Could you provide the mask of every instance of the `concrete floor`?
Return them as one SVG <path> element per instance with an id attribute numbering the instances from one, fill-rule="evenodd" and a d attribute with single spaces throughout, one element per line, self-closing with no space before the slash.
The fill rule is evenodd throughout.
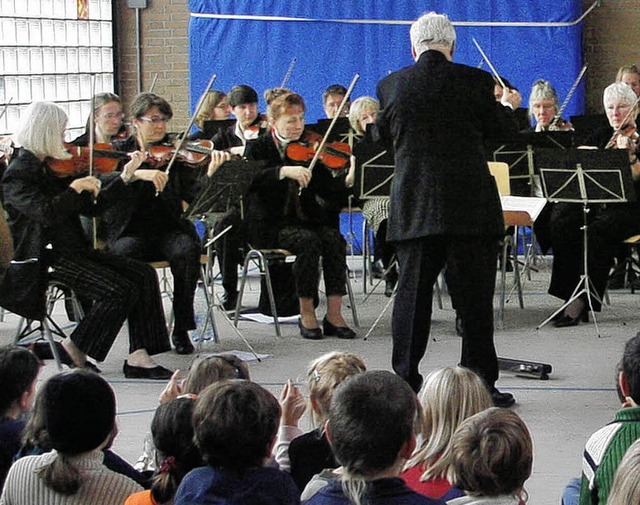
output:
<path id="1" fill-rule="evenodd" d="M 597 337 L 593 323 L 585 323 L 573 328 L 556 329 L 549 325 L 537 331 L 536 327 L 560 304 L 546 293 L 550 272 L 547 259 L 525 284 L 524 310 L 512 299 L 506 306 L 504 325 L 497 326 L 495 337 L 498 354 L 503 357 L 525 359 L 552 364 L 553 370 L 547 381 L 519 377 L 504 371 L 497 385 L 501 390 L 513 392 L 518 402 L 514 410 L 521 415 L 531 430 L 535 446 L 534 472 L 526 486 L 534 504 L 557 504 L 568 478 L 579 475 L 582 448 L 588 436 L 611 419 L 619 406 L 614 387 L 614 372 L 625 342 L 637 332 L 639 326 L 638 295 L 625 290 L 611 292 L 611 305 L 597 316 L 602 337 Z M 278 396 L 286 379 L 291 378 L 303 387 L 306 364 L 320 354 L 333 350 L 348 350 L 362 355 L 370 369 L 390 369 L 390 352 L 391 308 L 387 311 L 366 342 L 362 337 L 380 314 L 388 301 L 381 286 L 367 301 L 363 302 L 360 259 L 351 258 L 356 277 L 352 281 L 360 319 L 359 338 L 350 342 L 328 337 L 321 341 L 301 340 L 295 324 L 282 325 L 282 338 L 276 338 L 271 325 L 242 321 L 239 330 L 257 352 L 268 356 L 260 362 L 254 361 L 250 366 L 252 378 Z M 127 353 L 127 336 L 124 328 L 105 362 L 100 365 L 104 378 L 111 383 L 117 393 L 120 433 L 115 443 L 115 450 L 132 463 L 137 459 L 160 393 L 164 385 L 160 382 L 124 379 L 121 369 Z M 461 342 L 454 329 L 454 313 L 445 294 L 445 309 L 434 308 L 431 341 L 421 367 L 423 372 L 458 363 Z M 202 344 L 201 352 L 248 351 L 247 347 L 217 310 L 215 314 L 220 336 L 220 343 L 206 342 Z M 187 370 L 194 356 L 180 356 L 171 352 L 157 356 L 157 361 L 169 368 Z M 17 317 L 8 313 L 0 324 L 0 345 L 12 342 Z M 245 296 L 246 306 L 258 300 L 258 284 L 254 281 L 253 290 Z M 53 362 L 49 362 L 40 376 L 43 380 L 57 371 Z M 203 318 L 204 306 L 201 292 L 198 297 L 198 312 Z M 58 306 L 55 311 L 58 320 L 67 322 Z M 345 317 L 351 322 L 351 312 L 345 307 Z M 323 316 L 323 301 L 317 312 Z"/>

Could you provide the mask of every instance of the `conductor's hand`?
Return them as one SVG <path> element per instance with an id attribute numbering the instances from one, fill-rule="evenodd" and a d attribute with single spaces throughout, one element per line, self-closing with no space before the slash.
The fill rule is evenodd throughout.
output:
<path id="1" fill-rule="evenodd" d="M 279 402 L 281 406 L 281 424 L 288 426 L 298 426 L 299 421 L 303 414 L 306 408 L 306 402 L 299 388 L 289 379 L 286 384 L 280 396 Z"/>
<path id="2" fill-rule="evenodd" d="M 91 176 L 87 176 L 82 178 L 76 179 L 71 182 L 69 186 L 70 187 L 79 194 L 85 191 L 92 193 L 94 197 L 98 196 L 101 186 L 101 181 L 95 177 Z"/>
<path id="3" fill-rule="evenodd" d="M 283 166 L 280 170 L 281 177 L 285 177 L 294 180 L 298 183 L 300 187 L 307 187 L 311 179 L 311 172 L 308 168 L 299 166 Z"/>
<path id="4" fill-rule="evenodd" d="M 207 171 L 207 176 L 211 177 L 223 163 L 231 159 L 231 155 L 229 152 L 218 150 L 213 150 L 210 156 L 210 160 Z"/>
<path id="5" fill-rule="evenodd" d="M 136 179 L 141 180 L 152 182 L 157 192 L 161 192 L 164 188 L 168 180 L 168 177 L 166 173 L 162 171 L 153 169 L 142 169 L 136 171 L 135 174 Z"/>
<path id="6" fill-rule="evenodd" d="M 501 99 L 501 103 L 506 106 L 508 106 L 515 110 L 519 107 L 522 102 L 522 97 L 518 91 L 513 89 L 505 88 Z"/>

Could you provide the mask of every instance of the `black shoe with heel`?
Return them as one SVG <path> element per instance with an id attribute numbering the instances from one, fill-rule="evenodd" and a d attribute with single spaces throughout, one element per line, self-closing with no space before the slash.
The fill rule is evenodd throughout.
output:
<path id="1" fill-rule="evenodd" d="M 302 338 L 314 340 L 319 340 L 323 338 L 323 333 L 321 328 L 306 328 L 302 323 L 301 317 L 298 320 L 298 324 Z"/>
<path id="2" fill-rule="evenodd" d="M 322 323 L 325 336 L 335 336 L 342 339 L 352 339 L 356 337 L 356 333 L 350 328 L 346 326 L 342 327 L 336 326 L 329 322 L 326 316 L 325 316 Z"/>

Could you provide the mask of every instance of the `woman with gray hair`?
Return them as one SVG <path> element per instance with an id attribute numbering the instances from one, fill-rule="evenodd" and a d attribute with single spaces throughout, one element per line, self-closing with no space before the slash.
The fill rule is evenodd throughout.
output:
<path id="1" fill-rule="evenodd" d="M 117 198 L 127 198 L 130 190 L 128 184 L 132 179 L 148 180 L 154 178 L 154 171 L 137 170 L 146 157 L 141 151 L 133 152 L 122 171 L 98 177 L 89 174 L 80 162 L 79 173 L 69 176 L 58 176 L 50 167 L 50 160 L 68 160 L 72 157 L 63 144 L 63 136 L 67 123 L 67 114 L 57 105 L 50 102 L 34 102 L 23 113 L 15 138 L 22 148 L 7 170 L 2 181 L 4 201 L 15 246 L 14 258 L 0 287 L 0 305 L 17 314 L 33 320 L 42 320 L 46 313 L 46 293 L 48 282 L 55 281 L 72 289 L 79 298 L 94 302 L 69 337 L 61 343 L 72 366 L 97 369 L 95 365 L 87 361 L 87 355 L 99 361 L 103 361 L 125 320 L 129 322 L 130 353 L 124 366 L 133 367 L 148 379 L 169 379 L 173 372 L 158 365 L 150 356 L 170 349 L 156 273 L 153 268 L 140 262 L 116 257 L 94 249 L 87 243 L 79 218 L 81 214 L 95 215 Z"/>
<path id="2" fill-rule="evenodd" d="M 620 243 L 627 238 L 640 233 L 640 202 L 635 201 L 611 205 L 591 205 L 588 214 L 588 266 L 589 276 L 597 295 L 602 300 L 615 254 Z M 566 301 L 570 299 L 582 273 L 583 237 L 583 212 L 581 204 L 559 203 L 554 206 L 551 218 L 551 229 L 554 257 L 549 294 Z M 610 126 L 598 130 L 586 141 L 586 145 L 602 149 L 610 147 L 627 150 L 630 169 L 637 195 L 640 190 L 640 164 L 638 160 L 638 146 L 635 119 L 637 115 L 636 95 L 630 87 L 623 83 L 613 83 L 605 89 L 603 100 L 605 110 Z M 589 307 L 585 296 L 573 301 L 554 322 L 555 327 L 574 326 L 588 319 Z M 591 296 L 595 312 L 600 310 L 600 301 Z"/>

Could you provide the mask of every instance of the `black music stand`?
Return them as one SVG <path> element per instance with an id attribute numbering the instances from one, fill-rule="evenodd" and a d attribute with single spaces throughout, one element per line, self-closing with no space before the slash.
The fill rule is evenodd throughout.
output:
<path id="1" fill-rule="evenodd" d="M 207 120 L 203 122 L 203 138 L 212 139 L 217 133 L 225 130 L 236 123 L 236 119 L 224 119 L 222 120 Z"/>
<path id="2" fill-rule="evenodd" d="M 512 194 L 523 196 L 542 196 L 536 193 L 538 172 L 536 171 L 534 162 L 535 152 L 539 149 L 568 149 L 574 145 L 574 132 L 568 131 L 543 131 L 539 132 L 529 131 L 522 131 L 512 140 L 503 143 L 493 151 L 493 161 L 508 162 L 512 189 Z M 518 186 L 518 181 L 525 181 L 528 187 L 528 191 Z"/>
<path id="3" fill-rule="evenodd" d="M 352 147 L 354 146 L 356 135 L 350 125 L 348 117 L 341 117 L 337 119 L 335 124 L 327 141 L 332 142 L 336 141 L 348 143 Z M 333 120 L 331 119 L 319 119 L 316 124 L 307 125 L 309 128 L 320 135 L 324 136 Z"/>
<path id="4" fill-rule="evenodd" d="M 537 162 L 541 175 L 545 197 L 551 202 L 578 203 L 582 204 L 583 223 L 582 227 L 583 235 L 583 273 L 570 298 L 558 309 L 537 327 L 538 330 L 552 320 L 575 300 L 585 294 L 598 337 L 600 334 L 593 308 L 593 299 L 602 302 L 595 290 L 588 271 L 588 222 L 589 204 L 605 204 L 624 203 L 635 199 L 627 152 L 623 150 L 571 150 L 563 152 L 552 151 L 538 152 Z"/>

